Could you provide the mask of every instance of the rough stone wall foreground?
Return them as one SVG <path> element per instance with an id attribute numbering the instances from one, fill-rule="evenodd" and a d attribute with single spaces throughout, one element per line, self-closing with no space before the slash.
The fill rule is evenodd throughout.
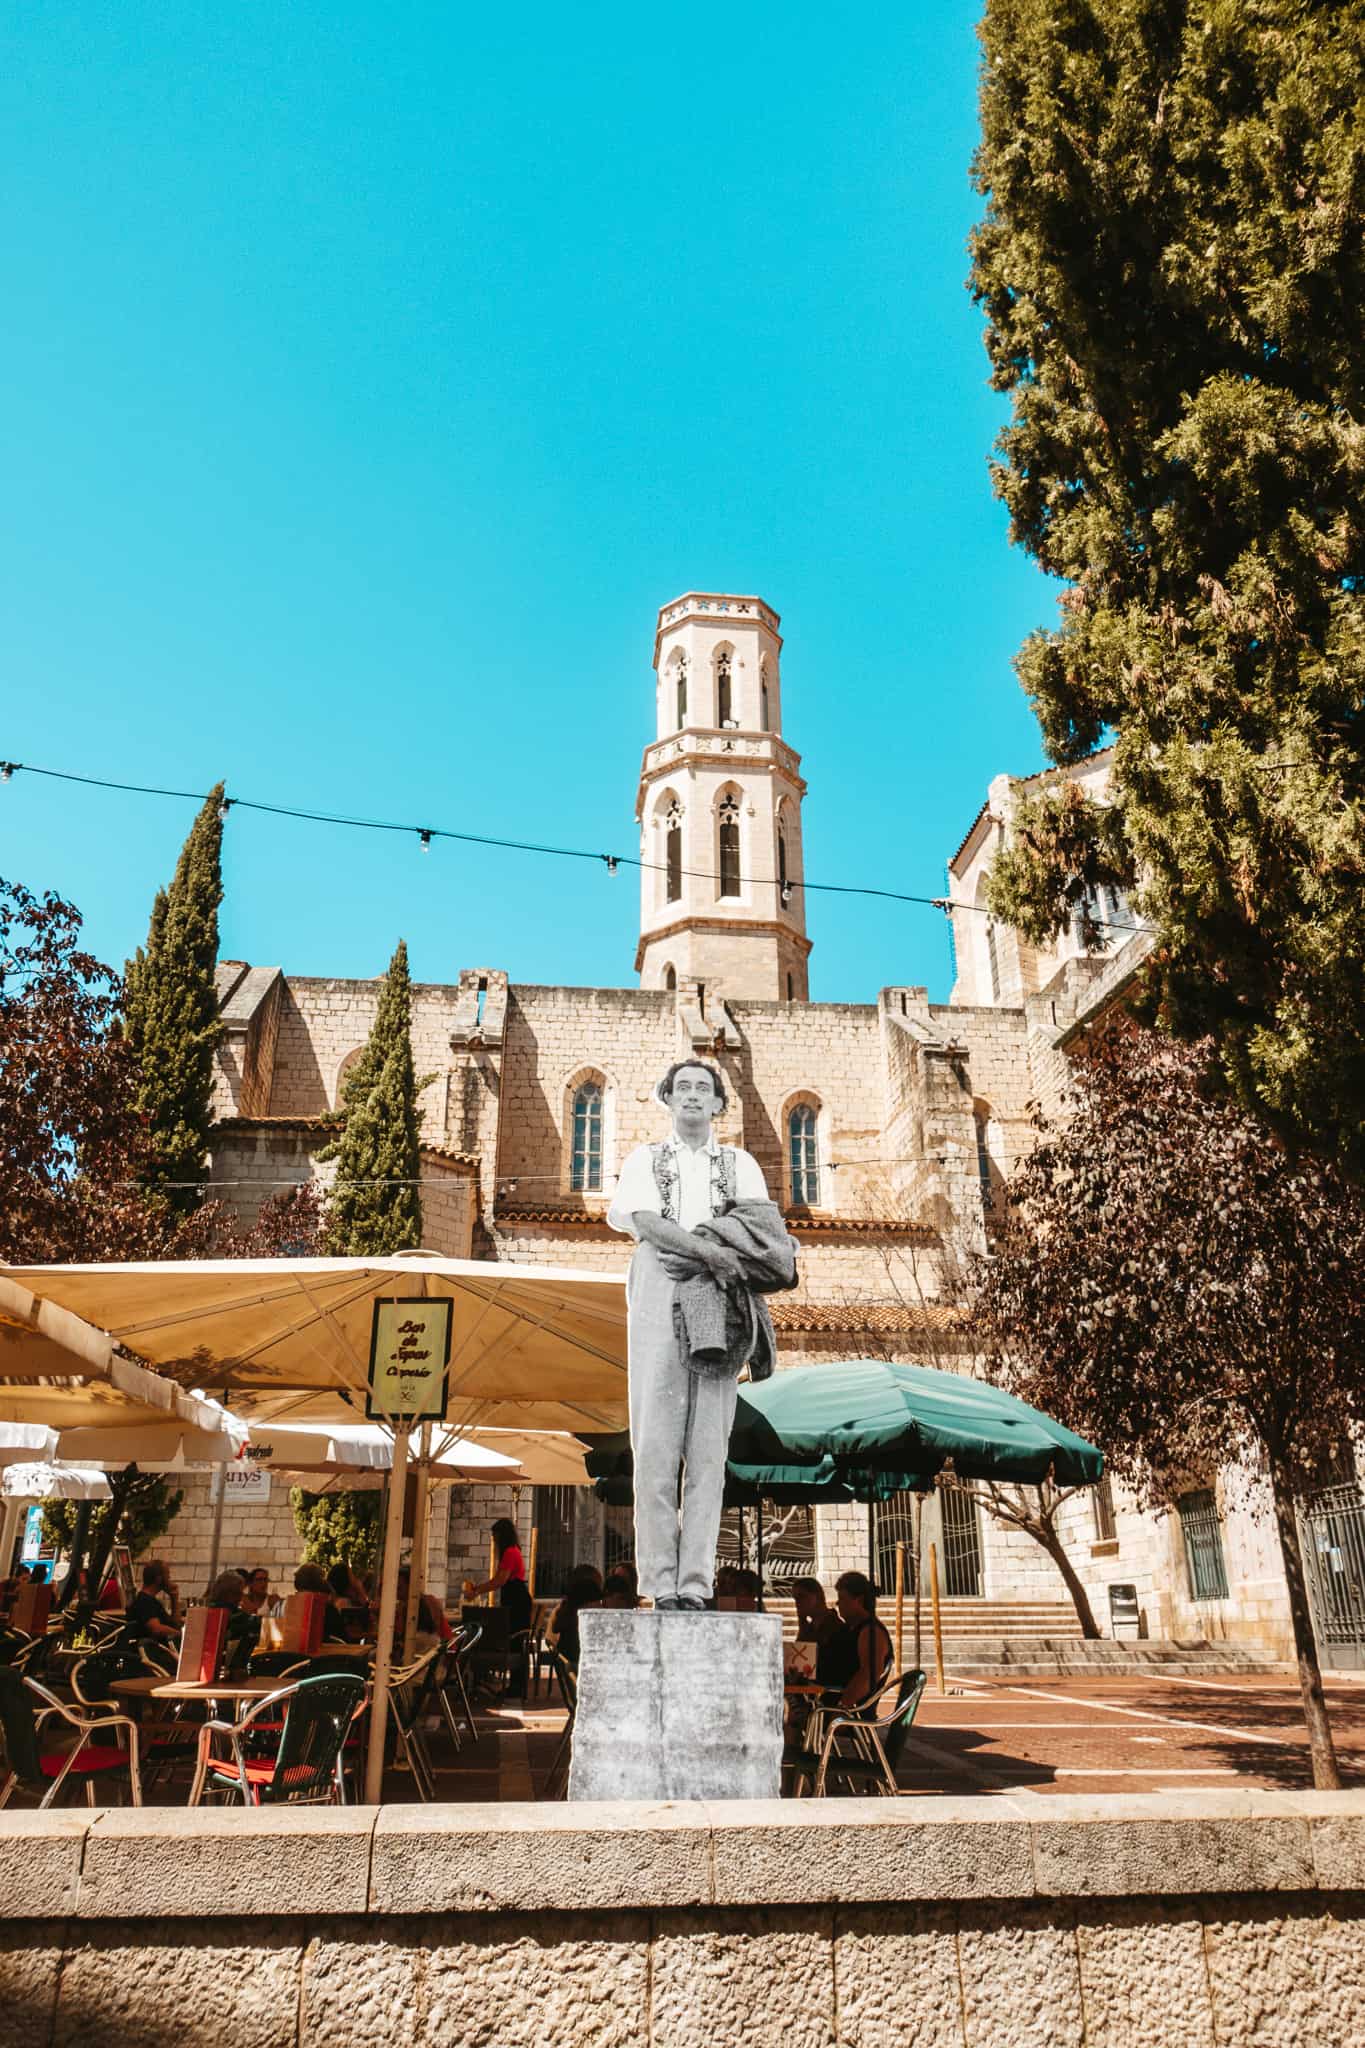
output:
<path id="1" fill-rule="evenodd" d="M 1065 2048 L 1353 2048 L 1365 2035 L 1365 1795 L 1229 1793 L 1153 1798 L 574 1806 L 6 1813 L 0 1819 L 0 2039 L 10 2048 L 116 2042 L 168 2048 L 229 2041 L 241 2048 L 374 2048 L 451 2043 L 517 2048 Z"/>

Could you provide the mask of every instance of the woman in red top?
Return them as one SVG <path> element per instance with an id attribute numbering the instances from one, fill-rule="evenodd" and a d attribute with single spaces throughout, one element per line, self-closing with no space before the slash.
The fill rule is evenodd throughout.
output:
<path id="1" fill-rule="evenodd" d="M 507 1693 L 516 1692 L 525 1697 L 527 1681 L 527 1640 L 532 1618 L 532 1604 L 517 1529 L 509 1518 L 501 1518 L 492 1525 L 491 1533 L 497 1557 L 497 1567 L 489 1579 L 476 1585 L 466 1585 L 466 1598 L 477 1598 L 479 1594 L 496 1591 L 507 1616 L 507 1638 L 510 1655 Z"/>

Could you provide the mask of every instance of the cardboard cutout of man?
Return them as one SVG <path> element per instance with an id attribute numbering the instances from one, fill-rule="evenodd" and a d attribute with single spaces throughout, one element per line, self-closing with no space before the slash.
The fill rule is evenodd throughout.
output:
<path id="1" fill-rule="evenodd" d="M 737 1401 L 737 1379 L 703 1377 L 689 1370 L 681 1353 L 673 1316 L 676 1283 L 663 1262 L 670 1253 L 707 1266 L 721 1284 L 743 1277 L 735 1251 L 694 1232 L 735 1202 L 769 1199 L 759 1164 L 745 1150 L 717 1145 L 711 1123 L 728 1102 L 723 1077 L 703 1061 L 685 1060 L 670 1068 L 654 1093 L 672 1117 L 672 1135 L 661 1143 L 639 1146 L 626 1158 L 606 1220 L 638 1241 L 628 1278 L 629 1405 L 634 1471 L 636 1556 L 641 1588 L 659 1610 L 702 1610 L 711 1598 L 728 1447 Z"/>

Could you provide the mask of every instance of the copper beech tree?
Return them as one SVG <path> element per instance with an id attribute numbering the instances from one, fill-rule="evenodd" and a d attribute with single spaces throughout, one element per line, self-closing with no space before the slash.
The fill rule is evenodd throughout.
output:
<path id="1" fill-rule="evenodd" d="M 977 1313 L 992 1349 L 994 1374 L 1014 1391 L 1104 1447 L 1109 1469 L 1153 1507 L 1235 1465 L 1267 1482 L 1284 1567 L 1315 1785 L 1340 1783 L 1312 1625 L 1296 1509 L 1359 1439 L 1365 1411 L 1365 1201 L 1327 1165 L 1292 1155 L 1214 1085 L 1208 1045 L 1182 1045 L 1122 1022 L 1099 1034 L 1077 1066 L 1066 1120 L 1040 1126 L 1038 1146 L 1009 1183 L 1006 1218 L 994 1257 L 984 1263 Z"/>

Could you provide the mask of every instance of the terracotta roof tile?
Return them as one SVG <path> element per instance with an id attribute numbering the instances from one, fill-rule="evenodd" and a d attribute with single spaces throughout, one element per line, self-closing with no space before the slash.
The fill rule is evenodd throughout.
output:
<path id="1" fill-rule="evenodd" d="M 968 1318 L 963 1310 L 950 1304 L 804 1303 L 769 1299 L 769 1309 L 775 1330 L 814 1332 L 869 1332 L 877 1334 L 908 1334 L 930 1332 L 950 1333 L 967 1327 Z"/>

